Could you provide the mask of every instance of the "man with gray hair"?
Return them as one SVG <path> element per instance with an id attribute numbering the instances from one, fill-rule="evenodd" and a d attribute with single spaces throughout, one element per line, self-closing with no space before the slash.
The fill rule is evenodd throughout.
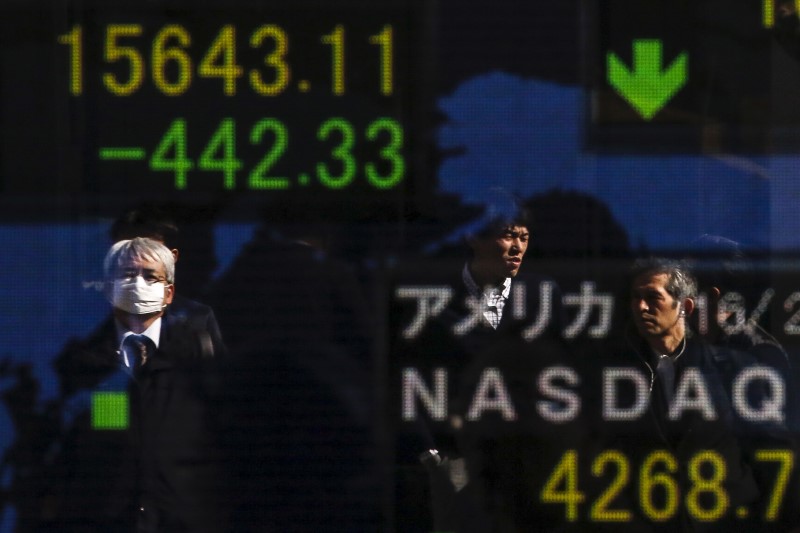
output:
<path id="1" fill-rule="evenodd" d="M 742 422 L 735 409 L 732 393 L 732 381 L 739 372 L 754 363 L 747 354 L 717 349 L 692 332 L 688 322 L 696 306 L 697 282 L 684 262 L 661 258 L 647 258 L 635 262 L 630 272 L 629 305 L 633 328 L 627 338 L 630 350 L 616 364 L 611 358 L 605 361 L 605 372 L 625 373 L 626 377 L 604 388 L 603 396 L 612 398 L 605 406 L 600 421 L 606 434 L 603 449 L 620 449 L 633 464 L 641 464 L 659 450 L 664 451 L 676 464 L 688 465 L 710 449 L 726 470 L 719 480 L 733 509 L 754 509 L 749 516 L 720 516 L 713 525 L 719 528 L 758 522 L 755 510 L 763 505 L 756 478 L 751 443 L 741 438 Z M 709 525 L 691 509 L 681 507 L 663 522 L 666 531 L 704 531 Z M 631 509 L 646 509 L 643 513 L 631 517 L 634 524 L 653 526 L 654 519 L 640 499 L 646 497 L 633 489 L 624 495 Z M 682 495 L 692 489 L 692 480 L 679 477 L 676 485 Z M 666 500 L 660 495 L 651 501 L 661 506 Z M 624 381 L 637 382 L 633 388 L 620 385 Z"/>
<path id="2" fill-rule="evenodd" d="M 71 342 L 55 363 L 61 380 L 61 400 L 66 406 L 89 393 L 92 399 L 89 417 L 78 417 L 66 433 L 58 461 L 64 472 L 61 490 L 55 496 L 56 520 L 65 531 L 71 525 L 90 524 L 100 530 L 149 532 L 164 531 L 223 531 L 225 517 L 220 497 L 225 477 L 212 429 L 213 378 L 209 366 L 216 351 L 205 327 L 169 310 L 175 293 L 174 255 L 165 245 L 153 239 L 137 238 L 116 242 L 108 251 L 104 263 L 106 295 L 112 307 L 111 317 L 86 341 Z M 117 415 L 107 413 L 109 395 L 116 398 Z"/>
<path id="3" fill-rule="evenodd" d="M 685 349 L 687 340 L 686 319 L 694 311 L 697 294 L 697 283 L 686 267 L 680 263 L 663 259 L 654 258 L 636 262 L 631 273 L 631 308 L 633 320 L 639 334 L 647 343 L 652 351 L 660 356 L 680 357 L 681 349 Z"/>
<path id="4" fill-rule="evenodd" d="M 168 210 L 157 205 L 146 203 L 124 212 L 111 226 L 110 233 L 113 242 L 127 241 L 139 237 L 145 237 L 163 244 L 171 251 L 176 266 L 181 255 L 178 246 L 182 244 L 181 233 L 175 220 Z M 189 280 L 186 276 L 186 271 L 182 269 L 180 288 L 173 296 L 169 309 L 170 313 L 193 324 L 196 328 L 207 331 L 215 357 L 220 358 L 226 357 L 226 349 L 214 311 L 208 305 L 187 297 L 187 290 L 197 289 L 195 282 L 199 281 L 197 272 L 213 269 L 213 261 L 206 260 L 190 269 Z"/>
<path id="5" fill-rule="evenodd" d="M 160 331 L 161 318 L 174 297 L 174 282 L 175 276 L 174 257 L 171 251 L 159 242 L 146 238 L 137 238 L 130 240 L 123 240 L 112 245 L 104 260 L 104 273 L 106 281 L 106 294 L 113 307 L 113 313 L 117 323 L 117 329 L 126 337 L 131 334 L 147 336 L 157 344 Z"/>

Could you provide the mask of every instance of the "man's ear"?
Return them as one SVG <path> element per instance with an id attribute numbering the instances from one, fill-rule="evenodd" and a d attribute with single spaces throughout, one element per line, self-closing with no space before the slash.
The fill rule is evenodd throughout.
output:
<path id="1" fill-rule="evenodd" d="M 172 303 L 174 295 L 175 289 L 174 284 L 166 284 L 165 287 L 164 306 L 168 305 Z"/>
<path id="2" fill-rule="evenodd" d="M 691 315 L 695 308 L 695 301 L 691 298 L 684 298 L 682 305 L 682 312 L 687 316 Z"/>
<path id="3" fill-rule="evenodd" d="M 176 248 L 171 249 L 171 250 L 174 260 L 174 261 L 176 264 L 179 258 L 179 250 Z"/>

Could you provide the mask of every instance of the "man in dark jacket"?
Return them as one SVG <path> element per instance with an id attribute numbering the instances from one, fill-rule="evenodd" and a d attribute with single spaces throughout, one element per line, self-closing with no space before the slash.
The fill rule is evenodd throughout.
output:
<path id="1" fill-rule="evenodd" d="M 398 466 L 398 513 L 411 518 L 412 528 L 428 521 L 433 529 L 447 531 L 487 531 L 497 527 L 497 518 L 487 499 L 486 489 L 493 491 L 491 457 L 487 460 L 482 431 L 476 438 L 469 410 L 479 381 L 488 367 L 524 368 L 527 373 L 555 359 L 542 354 L 563 353 L 561 295 L 554 281 L 536 274 L 520 274 L 530 237 L 526 214 L 508 193 L 492 191 L 492 201 L 482 218 L 470 226 L 462 236 L 468 252 L 466 261 L 437 270 L 427 261 L 419 274 L 435 292 L 442 309 L 435 303 L 425 308 L 431 310 L 423 320 L 414 320 L 407 311 L 421 312 L 408 306 L 398 310 L 398 320 L 404 327 L 395 329 L 397 336 L 392 345 L 395 387 L 394 409 L 402 405 L 404 410 L 398 429 L 396 453 Z M 411 416 L 406 408 L 420 403 L 418 396 L 422 381 L 426 388 L 434 388 L 435 375 L 444 369 L 446 401 L 442 405 L 447 413 L 433 415 L 420 404 Z M 433 293 L 412 285 L 398 290 L 401 299 L 409 300 L 408 295 L 430 298 Z M 497 358 L 501 346 L 508 352 Z M 419 502 L 429 500 L 430 510 Z"/>
<path id="2" fill-rule="evenodd" d="M 167 209 L 148 203 L 126 211 L 112 224 L 109 234 L 113 243 L 138 237 L 148 238 L 157 241 L 171 250 L 176 266 L 181 255 L 182 233 L 174 217 Z M 185 296 L 201 288 L 186 284 L 186 274 L 197 270 L 201 272 L 210 271 L 208 263 L 214 261 L 202 261 L 198 263 L 194 262 L 189 270 L 182 268 L 180 291 L 175 292 L 169 308 L 172 314 L 187 320 L 197 327 L 206 331 L 214 343 L 216 357 L 225 356 L 226 347 L 222 342 L 222 337 L 215 313 L 210 306 Z M 195 281 L 203 277 L 196 274 L 189 278 Z"/>
<path id="3" fill-rule="evenodd" d="M 762 391 L 760 380 L 747 389 L 747 399 L 734 397 L 736 379 L 744 370 L 755 368 L 756 362 L 748 353 L 710 345 L 690 330 L 686 322 L 695 308 L 698 284 L 683 263 L 660 259 L 647 259 L 636 263 L 631 273 L 630 309 L 635 332 L 629 336 L 629 350 L 620 360 L 605 360 L 604 376 L 617 376 L 613 386 L 603 387 L 603 411 L 596 419 L 601 422 L 605 436 L 603 450 L 618 450 L 640 477 L 640 483 L 630 483 L 618 495 L 614 509 L 624 509 L 626 531 L 725 531 L 734 526 L 754 531 L 765 526 L 767 493 L 774 485 L 760 487 L 758 470 L 771 461 L 755 448 L 773 449 L 780 440 L 774 438 L 780 424 L 771 420 L 760 426 L 743 416 L 743 405 L 758 406 L 765 396 L 777 391 Z M 654 478 L 660 480 L 652 486 L 646 483 Z M 622 382 L 639 385 L 626 388 Z"/>
<path id="4" fill-rule="evenodd" d="M 169 312 L 174 294 L 174 256 L 162 243 L 149 239 L 137 238 L 113 244 L 105 259 L 106 293 L 112 305 L 112 316 L 87 340 L 70 344 L 56 362 L 61 380 L 61 398 L 66 406 L 80 396 L 91 395 L 91 412 L 81 414 L 69 429 L 62 444 L 60 488 L 55 490 L 59 511 L 55 520 L 66 531 L 224 531 L 224 512 L 220 498 L 225 483 L 210 424 L 214 385 L 208 367 L 216 353 L 222 351 L 220 340 L 209 335 L 206 320 L 196 313 L 190 317 Z M 117 395 L 116 425 L 103 422 L 104 394 Z"/>

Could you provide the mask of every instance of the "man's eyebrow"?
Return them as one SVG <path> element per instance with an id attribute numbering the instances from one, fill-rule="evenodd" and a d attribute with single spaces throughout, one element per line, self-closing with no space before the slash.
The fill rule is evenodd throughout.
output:
<path id="1" fill-rule="evenodd" d="M 632 287 L 630 292 L 634 292 L 643 294 L 659 294 L 659 291 L 650 287 Z"/>

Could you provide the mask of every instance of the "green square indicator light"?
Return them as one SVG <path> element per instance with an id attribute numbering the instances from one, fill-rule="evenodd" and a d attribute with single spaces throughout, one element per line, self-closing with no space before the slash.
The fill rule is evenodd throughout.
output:
<path id="1" fill-rule="evenodd" d="M 129 409 L 128 396 L 126 392 L 96 392 L 92 394 L 91 409 L 91 414 L 92 428 L 98 430 L 119 430 L 128 428 L 129 424 Z"/>

